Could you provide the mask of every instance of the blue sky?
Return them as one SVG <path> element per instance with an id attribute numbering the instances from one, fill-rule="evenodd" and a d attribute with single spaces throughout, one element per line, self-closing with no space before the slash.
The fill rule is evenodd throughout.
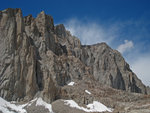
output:
<path id="1" fill-rule="evenodd" d="M 31 14 L 35 16 L 41 11 L 44 10 L 47 14 L 51 14 L 54 18 L 56 23 L 71 17 L 79 17 L 79 18 L 83 17 L 87 17 L 91 19 L 104 20 L 107 22 L 107 20 L 114 19 L 120 20 L 135 19 L 141 18 L 142 16 L 146 16 L 150 18 L 150 1 L 148 0 L 42 0 L 2 0 L 1 3 L 0 8 L 1 10 L 9 7 L 14 8 L 20 8 L 23 10 L 23 14 L 26 15 Z"/>
<path id="2" fill-rule="evenodd" d="M 24 16 L 31 14 L 35 17 L 40 12 L 44 10 L 46 14 L 53 16 L 55 24 L 63 23 L 66 27 L 66 29 L 70 30 L 73 35 L 77 36 L 81 40 L 82 44 L 92 44 L 101 42 L 105 42 L 109 44 L 112 48 L 120 51 L 133 70 L 137 75 L 145 84 L 150 86 L 150 0 L 42 0 L 44 1 L 38 0 L 2 0 L 0 6 L 0 10 L 8 8 L 21 8 Z"/>

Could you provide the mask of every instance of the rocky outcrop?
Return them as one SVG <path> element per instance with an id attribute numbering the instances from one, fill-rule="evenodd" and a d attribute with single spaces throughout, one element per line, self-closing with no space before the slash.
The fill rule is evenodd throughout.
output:
<path id="1" fill-rule="evenodd" d="M 15 100 L 20 99 L 28 95 L 29 98 L 33 97 L 38 90 L 38 88 L 36 84 L 36 53 L 35 48 L 31 43 L 30 39 L 26 34 L 24 30 L 24 24 L 21 11 L 20 9 L 12 10 L 13 9 L 8 9 L 1 12 L 0 29 L 1 34 L 0 35 L 0 44 L 1 48 L 0 53 L 0 60 L 1 64 L 0 69 L 0 95 L 5 98 L 9 100 Z"/>
<path id="2" fill-rule="evenodd" d="M 129 66 L 125 61 L 124 59 L 118 51 L 111 49 L 108 45 L 104 43 L 99 43 L 101 44 L 97 44 L 90 46 L 82 46 L 81 61 L 85 63 L 88 66 L 92 68 L 92 74 L 96 80 L 105 85 L 110 86 L 117 89 L 125 90 L 131 92 L 143 93 L 145 94 L 147 93 L 146 88 L 133 72 L 131 70 L 129 67 Z"/>
<path id="3" fill-rule="evenodd" d="M 29 100 L 36 96 L 36 97 L 41 96 L 46 102 L 52 102 L 55 100 L 62 98 L 71 98 L 64 96 L 63 89 L 70 81 L 81 81 L 93 83 L 98 81 L 100 84 L 127 91 L 146 94 L 147 92 L 145 85 L 142 83 L 130 69 L 128 64 L 125 61 L 119 52 L 110 48 L 107 44 L 103 43 L 92 45 L 81 45 L 80 40 L 74 36 L 71 35 L 69 31 L 66 30 L 63 24 L 58 25 L 54 26 L 53 18 L 42 11 L 35 19 L 31 15 L 23 17 L 20 9 L 7 9 L 0 12 L 0 76 L 0 96 L 8 100 Z"/>

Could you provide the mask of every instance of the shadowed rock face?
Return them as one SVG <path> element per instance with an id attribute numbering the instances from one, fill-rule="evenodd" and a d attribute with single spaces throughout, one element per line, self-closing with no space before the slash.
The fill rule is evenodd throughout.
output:
<path id="1" fill-rule="evenodd" d="M 131 92 L 143 93 L 147 93 L 146 90 L 146 88 L 142 83 L 130 69 L 128 64 L 126 63 L 124 59 L 118 51 L 112 49 L 107 45 L 104 43 L 100 43 L 102 44 L 98 44 L 90 46 L 83 46 L 82 52 L 84 53 L 81 56 L 81 61 L 85 63 L 86 65 L 91 67 L 92 73 L 93 76 L 94 74 L 95 79 L 99 81 L 101 83 L 112 87 L 118 89 L 125 90 Z"/>
<path id="2" fill-rule="evenodd" d="M 29 100 L 36 96 L 40 96 L 49 103 L 57 99 L 61 98 L 61 90 L 68 82 L 77 80 L 79 81 L 83 80 L 84 81 L 98 82 L 97 81 L 103 85 L 109 86 L 113 88 L 124 90 L 130 92 L 134 92 L 146 94 L 147 91 L 145 86 L 130 69 L 128 64 L 125 61 L 119 52 L 110 48 L 107 44 L 103 43 L 92 45 L 81 45 L 80 40 L 70 34 L 70 32 L 65 30 L 65 28 L 62 24 L 60 25 L 54 26 L 53 18 L 42 11 L 35 19 L 30 15 L 26 17 L 22 17 L 22 13 L 20 9 L 7 9 L 0 12 L 0 76 L 0 96 L 8 100 Z"/>

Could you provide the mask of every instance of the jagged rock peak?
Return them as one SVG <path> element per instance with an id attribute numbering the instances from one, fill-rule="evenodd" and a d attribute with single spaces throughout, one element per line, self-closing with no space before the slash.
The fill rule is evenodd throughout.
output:
<path id="1" fill-rule="evenodd" d="M 14 8 L 9 8 L 1 11 L 2 13 L 6 13 L 10 15 L 15 15 L 13 14 L 20 13 L 22 16 L 22 12 L 20 8 L 12 9 Z"/>
<path id="2" fill-rule="evenodd" d="M 1 22 L 1 27 L 3 27 L 8 21 L 9 20 L 14 21 L 15 20 L 16 21 L 16 25 L 15 26 L 17 29 L 16 33 L 17 31 L 17 35 L 24 31 L 24 29 L 23 25 L 24 27 L 23 23 L 24 25 L 23 20 L 22 13 L 21 9 L 17 8 L 15 9 L 9 8 L 4 10 L 0 12 L 3 13 L 1 15 L 1 19 L 0 17 L 2 24 Z"/>
<path id="3" fill-rule="evenodd" d="M 44 32 L 44 28 L 46 29 L 47 30 L 52 30 L 53 32 L 54 28 L 54 24 L 53 19 L 51 16 L 47 15 L 46 15 L 44 11 L 43 11 L 37 15 L 36 19 L 37 27 L 45 27 L 42 29 L 39 30 L 42 32 Z"/>

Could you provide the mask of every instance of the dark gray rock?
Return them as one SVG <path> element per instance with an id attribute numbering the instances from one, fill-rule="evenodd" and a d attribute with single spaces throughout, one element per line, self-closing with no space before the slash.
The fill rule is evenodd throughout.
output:
<path id="1" fill-rule="evenodd" d="M 56 26 L 55 29 L 56 34 L 61 38 L 62 37 L 66 37 L 66 30 L 63 24 L 60 24 Z"/>
<path id="2" fill-rule="evenodd" d="M 97 44 L 89 46 L 82 46 L 81 58 L 80 58 L 82 62 L 86 64 L 88 66 L 90 66 L 92 71 L 91 71 L 95 78 L 97 80 L 101 83 L 105 85 L 107 85 L 117 89 L 125 90 L 131 92 L 135 92 L 140 93 L 147 94 L 147 91 L 145 86 L 130 69 L 128 64 L 126 63 L 124 59 L 118 51 L 112 49 L 105 43 L 99 43 L 101 44 Z"/>

